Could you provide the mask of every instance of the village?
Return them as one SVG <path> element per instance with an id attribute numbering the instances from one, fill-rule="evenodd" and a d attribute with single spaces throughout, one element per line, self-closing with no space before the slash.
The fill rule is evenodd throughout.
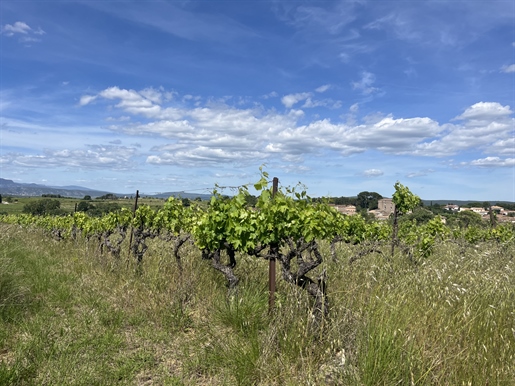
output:
<path id="1" fill-rule="evenodd" d="M 498 222 L 510 222 L 515 223 L 515 210 L 508 210 L 501 206 L 497 205 L 493 205 L 488 208 L 482 207 L 471 207 L 461 206 L 450 203 L 442 206 L 438 204 L 438 208 L 450 213 L 456 213 L 468 211 L 471 211 L 480 215 L 485 220 L 490 220 L 490 210 L 495 215 Z M 367 210 L 367 213 L 374 216 L 376 220 L 387 220 L 394 212 L 395 206 L 391 198 L 383 198 L 378 200 L 378 208 L 376 209 Z M 350 215 L 355 215 L 360 213 L 355 205 L 336 205 L 332 204 L 330 205 L 343 214 Z"/>

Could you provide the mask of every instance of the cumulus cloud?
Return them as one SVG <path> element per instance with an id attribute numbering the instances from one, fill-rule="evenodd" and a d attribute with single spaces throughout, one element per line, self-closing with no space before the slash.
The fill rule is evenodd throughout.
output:
<path id="1" fill-rule="evenodd" d="M 0 32 L 5 35 L 9 37 L 18 36 L 20 42 L 25 43 L 37 42 L 41 40 L 41 39 L 37 37 L 45 34 L 45 31 L 40 28 L 34 29 L 30 27 L 26 22 L 18 21 L 13 24 L 6 24 L 2 26 Z"/>
<path id="2" fill-rule="evenodd" d="M 285 107 L 290 108 L 294 105 L 301 101 L 305 100 L 313 95 L 309 92 L 305 92 L 303 93 L 289 94 L 282 97 L 281 101 Z"/>
<path id="3" fill-rule="evenodd" d="M 508 73 L 514 73 L 515 71 L 515 64 L 510 64 L 512 65 L 506 65 L 502 66 L 501 71 L 501 72 Z"/>
<path id="4" fill-rule="evenodd" d="M 508 138 L 500 139 L 492 143 L 486 150 L 490 153 L 502 155 L 510 155 L 515 156 L 515 137 L 510 137 L 512 138 Z"/>
<path id="5" fill-rule="evenodd" d="M 114 101 L 112 108 L 122 111 L 125 117 L 134 117 L 130 122 L 114 121 L 108 130 L 140 137 L 162 137 L 168 141 L 161 146 L 153 148 L 146 162 L 154 164 L 167 164 L 202 165 L 231 162 L 262 162 L 279 158 L 286 162 L 302 163 L 305 154 L 320 155 L 333 152 L 345 156 L 373 150 L 388 154 L 397 154 L 439 157 L 449 156 L 470 149 L 480 149 L 489 152 L 489 156 L 511 155 L 514 143 L 510 132 L 513 128 L 512 110 L 507 106 L 492 102 L 479 102 L 467 108 L 450 123 L 441 124 L 428 117 L 398 118 L 382 115 L 368 116 L 359 121 L 355 118 L 345 122 L 333 122 L 328 119 L 316 119 L 306 123 L 303 110 L 289 109 L 285 114 L 258 106 L 243 108 L 238 104 L 231 106 L 223 102 L 197 104 L 193 99 L 188 107 L 180 98 L 167 101 L 163 98 L 164 90 L 138 91 L 112 87 L 102 91 L 95 96 L 84 96 L 84 106 L 94 97 Z M 305 107 L 316 102 L 310 98 L 311 93 L 290 94 L 286 105 L 292 106 L 305 98 Z M 360 106 L 356 104 L 350 107 L 351 114 L 357 114 Z M 137 117 L 147 118 L 146 122 L 137 122 Z M 375 168 L 366 172 L 373 176 Z"/>
<path id="6" fill-rule="evenodd" d="M 509 106 L 504 106 L 495 102 L 479 102 L 466 109 L 463 114 L 458 116 L 453 120 L 462 122 L 458 124 L 448 124 L 444 125 L 445 130 L 443 134 L 435 139 L 417 145 L 417 149 L 414 154 L 439 157 L 452 155 L 464 150 L 473 149 L 485 149 L 502 146 L 505 147 L 509 140 L 515 120 L 509 116 L 513 114 Z"/>
<path id="7" fill-rule="evenodd" d="M 32 29 L 26 23 L 18 21 L 19 22 L 15 22 L 12 26 L 11 24 L 7 24 L 2 27 L 2 32 L 8 36 L 12 36 L 17 33 L 24 34 L 28 34 Z"/>
<path id="8" fill-rule="evenodd" d="M 172 152 L 164 152 L 157 156 L 154 155 L 147 157 L 146 162 L 152 164 L 166 165 L 197 166 L 210 166 L 229 162 L 235 166 L 249 165 L 254 163 L 256 159 L 264 159 L 266 156 L 259 152 L 241 152 L 228 149 L 215 148 L 203 146 L 199 146 L 193 149 L 188 148 L 176 149 Z"/>
<path id="9" fill-rule="evenodd" d="M 288 108 L 292 108 L 296 104 L 302 101 L 305 101 L 301 108 L 327 107 L 328 108 L 339 108 L 342 106 L 342 102 L 337 100 L 336 101 L 329 98 L 323 99 L 314 99 L 314 92 L 305 92 L 301 93 L 288 94 L 282 97 L 281 101 L 284 106 Z M 318 93 L 323 93 L 330 89 L 331 85 L 327 84 L 319 87 L 313 90 Z"/>
<path id="10" fill-rule="evenodd" d="M 464 113 L 456 117 L 454 120 L 465 120 L 469 119 L 478 120 L 490 120 L 490 119 L 503 117 L 511 115 L 514 112 L 510 110 L 510 106 L 503 106 L 499 103 L 493 102 L 479 102 L 466 109 Z"/>

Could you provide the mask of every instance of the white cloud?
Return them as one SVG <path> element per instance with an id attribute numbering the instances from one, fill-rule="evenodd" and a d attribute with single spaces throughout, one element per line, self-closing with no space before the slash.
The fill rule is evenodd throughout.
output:
<path id="1" fill-rule="evenodd" d="M 106 121 L 113 122 L 119 122 L 130 121 L 131 119 L 131 117 L 129 116 L 121 116 L 117 117 L 108 117 L 107 116 Z"/>
<path id="2" fill-rule="evenodd" d="M 199 146 L 193 149 L 176 150 L 172 152 L 165 152 L 158 156 L 153 155 L 148 157 L 146 162 L 150 164 L 167 165 L 178 165 L 190 167 L 197 166 L 203 166 L 216 165 L 229 162 L 235 166 L 250 165 L 254 163 L 256 159 L 263 159 L 266 157 L 259 152 L 245 153 L 236 151 L 217 148 L 212 148 L 203 146 Z"/>
<path id="3" fill-rule="evenodd" d="M 506 65 L 502 66 L 501 71 L 501 72 L 508 73 L 514 73 L 515 71 L 515 64 L 510 64 L 512 65 Z"/>
<path id="4" fill-rule="evenodd" d="M 325 85 L 323 85 L 315 89 L 316 92 L 321 93 L 325 92 L 326 91 L 331 88 L 331 85 L 327 84 Z"/>
<path id="5" fill-rule="evenodd" d="M 392 12 L 387 15 L 380 18 L 364 26 L 364 29 L 381 30 L 392 30 L 396 36 L 400 39 L 407 40 L 416 40 L 421 37 L 420 33 L 413 24 L 410 15 L 408 15 L 406 11 L 402 12 Z"/>
<path id="6" fill-rule="evenodd" d="M 465 110 L 465 112 L 453 119 L 464 122 L 460 124 L 447 124 L 443 126 L 445 130 L 441 136 L 433 140 L 426 142 L 417 145 L 417 149 L 414 154 L 439 157 L 452 155 L 468 149 L 495 149 L 502 145 L 505 150 L 511 134 L 515 120 L 509 116 L 513 113 L 509 106 L 502 106 L 501 104 L 492 102 L 481 102 L 473 105 Z"/>
<path id="7" fill-rule="evenodd" d="M 303 103 L 302 108 L 326 107 L 328 108 L 335 109 L 341 108 L 343 102 L 339 101 L 335 101 L 331 99 L 314 100 L 311 97 L 306 99 L 304 105 Z"/>
<path id="8" fill-rule="evenodd" d="M 274 91 L 271 92 L 262 96 L 263 99 L 266 99 L 278 97 L 278 93 Z"/>
<path id="9" fill-rule="evenodd" d="M 332 150 L 345 155 L 360 153 L 370 149 L 378 150 L 386 153 L 397 154 L 410 151 L 418 142 L 439 133 L 441 129 L 437 123 L 427 118 L 397 119 L 387 117 L 375 123 L 357 125 L 335 124 L 326 119 L 313 122 L 307 125 L 289 128 L 278 133 L 275 140 L 284 152 L 291 153 L 318 153 L 322 151 Z"/>
<path id="10" fill-rule="evenodd" d="M 512 138 L 507 138 L 498 140 L 491 144 L 486 150 L 488 153 L 492 153 L 502 155 L 510 155 L 515 156 L 515 137 L 510 137 Z"/>
<path id="11" fill-rule="evenodd" d="M 285 107 L 290 108 L 297 103 L 306 99 L 312 96 L 312 93 L 308 92 L 303 93 L 289 94 L 282 97 L 281 101 Z"/>
<path id="12" fill-rule="evenodd" d="M 135 166 L 131 163 L 131 158 L 136 155 L 136 149 L 122 146 L 106 145 L 87 145 L 85 149 L 70 149 L 52 150 L 48 149 L 39 155 L 31 155 L 11 154 L 8 161 L 10 164 L 34 168 L 46 168 L 50 167 L 88 169 L 109 168 L 113 170 L 126 170 Z"/>
<path id="13" fill-rule="evenodd" d="M 40 42 L 41 40 L 41 39 L 29 36 L 21 36 L 19 40 L 20 42 L 25 43 Z"/>
<path id="14" fill-rule="evenodd" d="M 367 95 L 380 91 L 378 88 L 372 86 L 374 83 L 376 79 L 374 74 L 373 74 L 369 72 L 365 71 L 361 74 L 362 76 L 360 81 L 354 82 L 351 83 L 353 89 L 360 91 L 362 94 Z"/>
<path id="15" fill-rule="evenodd" d="M 364 30 L 373 30 L 382 31 L 390 39 L 394 38 L 417 46 L 417 48 L 426 47 L 449 51 L 460 47 L 464 47 L 484 36 L 500 25 L 511 26 L 513 17 L 513 9 L 508 6 L 508 2 L 491 0 L 487 3 L 471 1 L 437 1 L 390 3 L 377 2 L 376 12 L 371 15 L 377 14 L 376 19 L 364 26 Z M 453 21 L 460 19 L 459 24 Z"/>
<path id="16" fill-rule="evenodd" d="M 256 36 L 255 31 L 223 14 L 200 12 L 195 12 L 172 2 L 150 2 L 144 7 L 139 7 L 138 3 L 128 3 L 123 7 L 119 7 L 110 2 L 87 1 L 87 6 L 99 9 L 103 12 L 112 14 L 119 18 L 129 20 L 137 25 L 146 25 L 150 27 L 175 36 L 192 41 L 206 41 L 219 43 L 224 42 L 238 41 L 245 38 L 251 38 Z"/>
<path id="17" fill-rule="evenodd" d="M 40 28 L 36 30 L 32 29 L 27 23 L 18 21 L 13 24 L 6 24 L 1 28 L 0 32 L 5 35 L 11 37 L 18 35 L 19 37 L 19 42 L 24 43 L 29 43 L 42 41 L 39 37 L 34 37 L 34 35 L 42 36 L 46 32 Z"/>
<path id="18" fill-rule="evenodd" d="M 376 49 L 374 43 L 369 42 L 365 43 L 361 42 L 350 42 L 352 43 L 339 44 L 338 46 L 339 52 L 337 56 L 343 63 L 350 63 L 352 59 L 360 55 L 364 54 L 368 54 L 372 52 Z"/>
<path id="19" fill-rule="evenodd" d="M 121 100 L 116 107 L 124 108 L 129 107 L 149 107 L 153 106 L 153 102 L 134 90 L 121 89 L 117 87 L 111 87 L 106 89 L 99 93 L 99 97 L 100 96 L 107 99 L 119 99 Z"/>
<path id="20" fill-rule="evenodd" d="M 430 169 L 426 169 L 428 170 L 423 170 L 415 172 L 408 173 L 406 176 L 408 178 L 422 177 L 434 172 L 434 170 Z"/>
<path id="21" fill-rule="evenodd" d="M 481 149 L 493 156 L 503 154 L 510 155 L 514 145 L 510 131 L 514 128 L 511 108 L 494 102 L 479 102 L 469 107 L 460 115 L 455 118 L 459 123 L 447 123 L 442 125 L 427 117 L 401 118 L 374 114 L 364 117 L 360 123 L 355 116 L 359 109 L 359 104 L 350 106 L 347 123 L 333 122 L 328 119 L 317 119 L 305 124 L 299 124 L 305 117 L 303 110 L 291 109 L 284 113 L 258 107 L 246 108 L 231 106 L 221 102 L 209 102 L 199 106 L 176 105 L 173 100 L 166 103 L 160 97 L 162 90 L 145 91 L 146 97 L 140 92 L 113 87 L 100 92 L 96 97 L 116 100 L 114 107 L 124 112 L 123 117 L 144 116 L 150 121 L 143 123 L 118 123 L 107 128 L 112 131 L 142 137 L 160 137 L 168 139 L 168 145 L 153 148 L 147 162 L 155 164 L 178 164 L 182 162 L 191 166 L 196 162 L 203 164 L 224 163 L 238 159 L 242 162 L 258 162 L 279 157 L 285 160 L 295 159 L 302 163 L 302 157 L 309 154 L 318 155 L 334 152 L 346 156 L 371 150 L 389 154 L 398 154 L 437 157 L 449 156 L 468 149 Z M 305 98 L 304 107 L 312 107 L 318 103 L 327 104 L 329 100 L 313 101 L 310 93 L 288 94 L 285 105 L 292 106 Z M 88 104 L 92 96 L 84 96 L 83 104 Z"/>
<path id="22" fill-rule="evenodd" d="M 316 6 L 300 5 L 295 8 L 294 12 L 290 12 L 283 18 L 297 28 L 307 32 L 314 32 L 318 34 L 324 32 L 330 35 L 335 35 L 341 32 L 345 26 L 352 22 L 356 18 L 355 14 L 353 4 L 348 2 L 342 2 L 329 9 Z"/>
<path id="23" fill-rule="evenodd" d="M 494 102 L 479 102 L 466 109 L 464 113 L 456 117 L 455 120 L 489 120 L 494 118 L 505 117 L 510 115 L 513 113 L 508 105 L 503 107 L 500 103 Z"/>
<path id="24" fill-rule="evenodd" d="M 378 177 L 383 175 L 384 173 L 384 172 L 378 169 L 368 169 L 363 172 L 362 175 L 366 177 Z"/>
<path id="25" fill-rule="evenodd" d="M 163 93 L 160 91 L 153 88 L 147 88 L 140 91 L 139 94 L 146 98 L 148 100 L 152 102 L 157 104 L 161 104 L 162 102 L 163 97 Z M 171 97 L 172 96 L 168 97 L 171 98 Z"/>
<path id="26" fill-rule="evenodd" d="M 80 106 L 84 106 L 94 101 L 97 97 L 98 96 L 84 95 L 82 96 L 81 97 L 79 103 Z"/>
<path id="27" fill-rule="evenodd" d="M 18 21 L 13 24 L 14 25 L 7 24 L 2 27 L 2 32 L 4 33 L 8 36 L 12 36 L 16 33 L 24 34 L 28 34 L 31 30 L 31 26 L 30 28 L 26 23 Z"/>
<path id="28" fill-rule="evenodd" d="M 515 158 L 510 158 L 502 159 L 499 157 L 486 157 L 486 158 L 474 160 L 475 161 L 470 162 L 470 165 L 474 166 L 485 167 L 515 167 Z"/>

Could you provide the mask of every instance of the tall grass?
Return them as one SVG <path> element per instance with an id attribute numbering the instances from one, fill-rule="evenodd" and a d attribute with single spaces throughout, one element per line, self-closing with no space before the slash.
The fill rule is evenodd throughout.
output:
<path id="1" fill-rule="evenodd" d="M 228 296 L 224 280 L 192 245 L 185 253 L 182 273 L 178 270 L 170 249 L 160 240 L 152 240 L 141 270 L 124 260 L 98 254 L 97 247 L 84 241 L 57 242 L 37 232 L 0 225 L 0 384 L 19 385 L 438 385 L 515 385 L 515 264 L 512 245 L 488 244 L 473 246 L 448 242 L 438 246 L 432 256 L 415 264 L 401 254 L 387 261 L 378 253 L 365 254 L 351 264 L 348 260 L 359 252 L 359 246 L 340 245 L 336 261 L 328 258 L 321 269 L 327 269 L 330 314 L 318 335 L 312 332 L 311 301 L 304 291 L 278 279 L 276 306 L 272 314 L 268 313 L 267 262 L 240 255 L 235 272 L 241 280 L 237 291 Z"/>

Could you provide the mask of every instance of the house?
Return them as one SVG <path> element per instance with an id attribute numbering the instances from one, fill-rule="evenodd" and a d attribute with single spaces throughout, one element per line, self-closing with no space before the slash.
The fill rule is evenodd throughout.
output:
<path id="1" fill-rule="evenodd" d="M 460 207 L 458 205 L 452 204 L 448 204 L 443 207 L 444 211 L 445 210 L 453 212 L 456 212 L 460 210 Z"/>
<path id="2" fill-rule="evenodd" d="M 394 213 L 395 209 L 395 205 L 392 198 L 383 198 L 378 200 L 378 208 L 377 210 L 381 212 L 383 215 L 388 216 L 393 213 Z"/>
<path id="3" fill-rule="evenodd" d="M 376 210 L 372 210 L 368 211 L 368 213 L 374 215 L 375 219 L 380 220 L 386 220 L 389 218 L 389 214 L 387 214 L 383 212 L 378 209 L 374 209 Z"/>
<path id="4" fill-rule="evenodd" d="M 330 204 L 330 206 L 334 208 L 338 211 L 343 214 L 350 215 L 355 215 L 356 213 L 356 206 L 352 205 L 338 205 Z"/>
<path id="5" fill-rule="evenodd" d="M 463 208 L 463 207 L 459 209 L 460 212 L 467 211 L 472 211 L 481 215 L 482 216 L 484 216 L 488 214 L 488 210 L 483 209 L 485 208 L 474 207 L 468 208 Z"/>
<path id="6" fill-rule="evenodd" d="M 492 211 L 499 214 L 500 213 L 504 212 L 504 208 L 500 206 L 492 205 L 491 208 Z"/>

